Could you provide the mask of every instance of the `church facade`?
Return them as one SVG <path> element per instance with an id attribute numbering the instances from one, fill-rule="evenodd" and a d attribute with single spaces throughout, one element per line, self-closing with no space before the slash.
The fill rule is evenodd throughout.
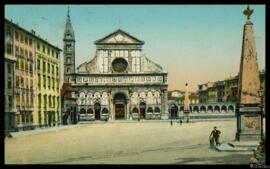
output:
<path id="1" fill-rule="evenodd" d="M 68 17 L 64 37 L 64 82 L 70 85 L 74 92 L 74 96 L 76 101 L 76 115 L 79 121 L 100 120 L 129 120 L 152 119 L 168 119 L 167 94 L 168 83 L 167 82 L 167 74 L 160 65 L 155 63 L 145 56 L 142 49 L 144 42 L 124 31 L 119 29 L 98 40 L 95 41 L 96 49 L 94 57 L 79 66 L 74 70 L 75 64 L 75 38 L 68 13 Z"/>

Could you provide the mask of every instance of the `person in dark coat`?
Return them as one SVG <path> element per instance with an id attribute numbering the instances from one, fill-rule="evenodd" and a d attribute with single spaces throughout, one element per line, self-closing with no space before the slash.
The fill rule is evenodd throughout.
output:
<path id="1" fill-rule="evenodd" d="M 216 146 L 220 145 L 219 139 L 221 132 L 222 131 L 217 130 L 217 127 L 215 126 L 209 137 L 210 137 L 210 140 L 214 140 Z"/>

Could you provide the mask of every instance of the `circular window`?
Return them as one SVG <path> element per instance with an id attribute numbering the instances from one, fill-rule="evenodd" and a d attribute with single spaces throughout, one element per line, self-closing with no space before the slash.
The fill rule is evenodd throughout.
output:
<path id="1" fill-rule="evenodd" d="M 128 64 L 126 60 L 123 58 L 117 58 L 113 60 L 112 65 L 114 71 L 119 72 L 124 72 L 127 68 Z"/>

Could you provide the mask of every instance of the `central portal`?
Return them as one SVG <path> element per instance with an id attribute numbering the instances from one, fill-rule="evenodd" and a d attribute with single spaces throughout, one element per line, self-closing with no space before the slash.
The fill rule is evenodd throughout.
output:
<path id="1" fill-rule="evenodd" d="M 125 119 L 125 108 L 124 104 L 115 104 L 115 119 L 118 120 Z"/>
<path id="2" fill-rule="evenodd" d="M 126 119 L 126 107 L 127 101 L 126 96 L 122 93 L 117 93 L 116 95 L 115 93 L 114 100 L 114 104 L 115 116 L 115 120 L 122 120 Z"/>

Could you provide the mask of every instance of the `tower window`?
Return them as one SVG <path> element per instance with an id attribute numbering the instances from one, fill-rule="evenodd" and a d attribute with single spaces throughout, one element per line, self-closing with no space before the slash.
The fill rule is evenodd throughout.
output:
<path id="1" fill-rule="evenodd" d="M 71 51 L 71 44 L 66 44 L 66 51 Z"/>
<path id="2" fill-rule="evenodd" d="M 69 57 L 67 57 L 66 60 L 67 63 L 70 63 L 71 62 L 71 58 Z"/>

